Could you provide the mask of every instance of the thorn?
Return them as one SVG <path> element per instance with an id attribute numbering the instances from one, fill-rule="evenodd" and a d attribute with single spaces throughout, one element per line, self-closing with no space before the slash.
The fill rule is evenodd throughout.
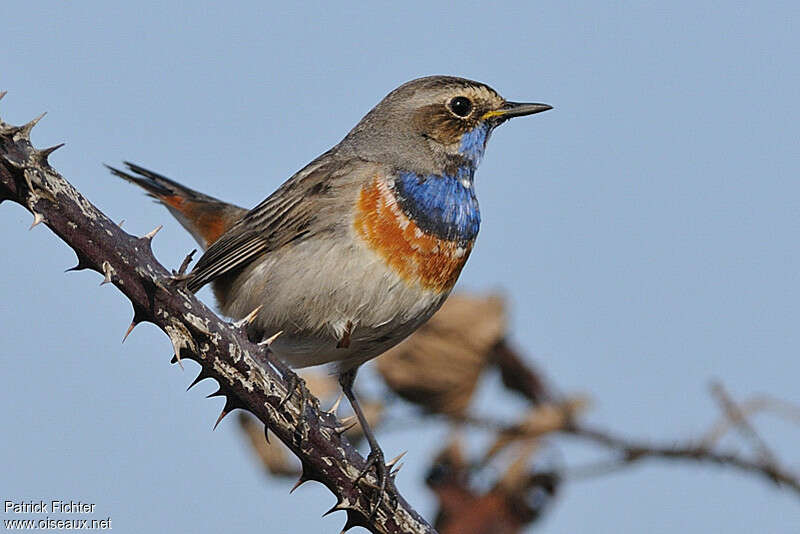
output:
<path id="1" fill-rule="evenodd" d="M 188 391 L 193 387 L 200 382 L 205 379 L 210 378 L 210 376 L 206 374 L 204 369 L 201 369 L 200 373 L 197 376 L 188 387 L 186 391 Z"/>
<path id="2" fill-rule="evenodd" d="M 394 477 L 398 474 L 400 470 L 405 464 L 404 462 L 400 462 L 390 473 L 390 476 Z"/>
<path id="3" fill-rule="evenodd" d="M 299 487 L 303 484 L 309 481 L 311 479 L 306 478 L 304 474 L 300 476 L 300 477 L 293 486 L 290 490 L 289 493 L 291 494 Z"/>
<path id="4" fill-rule="evenodd" d="M 231 412 L 226 409 L 227 407 L 227 403 L 226 406 L 221 412 L 214 425 L 212 429 L 212 431 L 216 430 L 217 427 L 224 417 L 230 413 Z"/>
<path id="5" fill-rule="evenodd" d="M 119 223 L 118 224 L 118 225 L 121 229 L 126 220 L 125 219 L 121 219 Z"/>
<path id="6" fill-rule="evenodd" d="M 139 323 L 139 322 L 134 319 L 130 324 L 123 338 L 122 343 L 124 343 L 129 335 Z"/>
<path id="7" fill-rule="evenodd" d="M 344 396 L 344 392 L 340 392 L 336 399 L 331 406 L 327 412 L 328 413 L 334 415 L 335 415 Z"/>
<path id="8" fill-rule="evenodd" d="M 111 276 L 112 276 L 113 269 L 108 261 L 104 261 L 102 265 L 102 269 L 105 275 L 103 280 L 100 284 L 100 286 L 104 285 L 108 283 L 112 282 Z"/>
<path id="9" fill-rule="evenodd" d="M 29 228 L 29 230 L 31 230 L 36 226 L 39 224 L 44 221 L 44 219 L 43 215 L 37 212 L 34 212 L 34 219 L 32 223 Z"/>
<path id="10" fill-rule="evenodd" d="M 220 414 L 215 423 L 212 429 L 212 431 L 216 430 L 217 427 L 224 417 L 230 413 L 230 412 L 225 409 L 223 409 Z"/>
<path id="11" fill-rule="evenodd" d="M 29 137 L 31 131 L 38 123 L 38 122 L 48 113 L 44 112 L 24 125 L 20 129 L 20 133 L 25 137 Z"/>
<path id="12" fill-rule="evenodd" d="M 173 347 L 174 353 L 174 357 L 171 361 L 171 363 L 177 363 L 182 370 L 185 370 L 182 364 L 180 355 L 181 347 L 175 339 L 171 335 L 170 337 Z"/>
<path id="13" fill-rule="evenodd" d="M 213 430 L 215 430 L 224 417 L 236 409 L 243 408 L 242 404 L 232 396 L 228 396 L 230 397 L 226 397 L 226 402 L 224 407 L 217 420 L 214 425 Z"/>
<path id="14" fill-rule="evenodd" d="M 0 100 L 2 100 L 2 98 L 6 96 L 7 92 L 8 91 L 0 91 Z"/>
<path id="15" fill-rule="evenodd" d="M 221 396 L 225 396 L 225 393 L 223 392 L 221 387 L 214 392 L 207 395 L 206 398 L 212 398 Z"/>
<path id="16" fill-rule="evenodd" d="M 258 343 L 259 346 L 264 346 L 269 347 L 283 332 L 284 331 L 279 331 L 267 339 Z"/>
<path id="17" fill-rule="evenodd" d="M 335 427 L 335 432 L 340 435 L 352 428 L 358 423 L 356 416 L 349 416 L 342 420 L 341 421 L 342 425 L 336 428 Z"/>
<path id="18" fill-rule="evenodd" d="M 37 154 L 40 157 L 42 161 L 47 162 L 48 158 L 52 153 L 65 145 L 65 143 L 61 143 L 38 151 Z"/>
<path id="19" fill-rule="evenodd" d="M 342 511 L 347 510 L 347 508 L 341 505 L 343 504 L 341 500 L 339 500 L 334 506 L 322 514 L 322 517 L 326 517 L 328 515 L 337 511 Z"/>
<path id="20" fill-rule="evenodd" d="M 88 264 L 84 262 L 84 260 L 80 258 L 79 257 L 78 262 L 75 266 L 74 266 L 65 270 L 64 273 L 83 270 L 90 268 Z"/>
<path id="21" fill-rule="evenodd" d="M 151 241 L 155 236 L 163 227 L 163 225 L 159 225 L 151 231 L 143 236 L 142 239 L 144 239 L 148 241 Z"/>
<path id="22" fill-rule="evenodd" d="M 393 466 L 401 459 L 406 455 L 408 451 L 403 451 L 403 452 L 399 454 L 388 462 L 385 463 L 386 467 L 390 467 L 391 468 Z"/>
<path id="23" fill-rule="evenodd" d="M 259 305 L 245 317 L 242 319 L 233 323 L 234 327 L 238 328 L 242 328 L 248 325 L 253 322 L 260 311 L 264 305 Z"/>
<path id="24" fill-rule="evenodd" d="M 355 421 L 357 421 L 357 417 L 355 415 L 351 415 L 342 419 L 340 421 L 343 425 L 347 425 Z"/>

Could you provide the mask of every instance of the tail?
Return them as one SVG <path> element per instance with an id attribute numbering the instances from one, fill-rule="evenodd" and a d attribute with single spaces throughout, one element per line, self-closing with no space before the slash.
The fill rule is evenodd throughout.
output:
<path id="1" fill-rule="evenodd" d="M 131 163 L 123 162 L 133 175 L 105 164 L 112 174 L 113 174 L 144 189 L 147 194 L 163 204 L 200 245 L 205 250 L 246 213 L 246 209 L 230 204 L 186 187 L 161 175 Z"/>

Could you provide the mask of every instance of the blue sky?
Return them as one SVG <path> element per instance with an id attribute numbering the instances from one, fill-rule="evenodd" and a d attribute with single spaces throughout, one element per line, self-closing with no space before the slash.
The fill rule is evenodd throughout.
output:
<path id="1" fill-rule="evenodd" d="M 39 147 L 66 142 L 51 162 L 103 211 L 137 234 L 165 224 L 153 247 L 163 264 L 175 267 L 195 244 L 167 213 L 128 185 L 108 176 L 101 163 L 138 162 L 215 196 L 252 207 L 304 164 L 334 144 L 386 93 L 404 81 L 428 74 L 454 74 L 487 82 L 509 99 L 548 102 L 555 110 L 503 126 L 493 137 L 475 180 L 484 224 L 459 287 L 477 291 L 502 290 L 512 306 L 514 339 L 564 391 L 588 392 L 594 399 L 590 420 L 644 438 L 686 438 L 699 435 L 718 415 L 707 385 L 719 379 L 739 398 L 762 392 L 799 403 L 800 203 L 800 72 L 797 3 L 785 2 L 563 3 L 402 3 L 273 5 L 269 3 L 50 2 L 4 4 L 0 88 L 10 92 L 0 105 L 4 120 L 19 123 L 49 111 L 33 136 Z M 169 366 L 170 342 L 152 326 L 141 326 L 120 346 L 131 312 L 128 302 L 94 273 L 63 274 L 75 256 L 43 226 L 27 232 L 32 217 L 20 207 L 4 203 L 0 208 L 4 240 L 0 279 L 4 423 L 0 493 L 3 499 L 81 499 L 97 504 L 98 516 L 112 516 L 115 531 L 339 531 L 345 519 L 338 514 L 320 518 L 333 499 L 321 486 L 308 485 L 289 496 L 286 485 L 265 479 L 237 434 L 233 418 L 211 433 L 220 403 L 203 399 L 213 386 L 183 392 L 195 374 Z M 607 477 L 570 484 L 537 532 L 797 532 L 800 519 L 797 498 L 757 480 L 724 469 L 654 463 Z M 410 449 L 399 486 L 430 518 L 433 500 L 421 484 L 421 474 L 443 433 L 429 426 L 379 435 L 388 456 Z M 798 429 L 766 415 L 757 426 L 789 465 L 799 469 Z M 585 460 L 587 451 L 567 445 L 566 459 Z M 493 401 L 496 387 L 482 392 L 483 403 Z"/>

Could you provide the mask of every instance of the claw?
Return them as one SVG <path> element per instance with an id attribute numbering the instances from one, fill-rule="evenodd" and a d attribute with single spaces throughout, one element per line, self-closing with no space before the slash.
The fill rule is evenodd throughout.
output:
<path id="1" fill-rule="evenodd" d="M 278 404 L 277 409 L 280 409 L 288 402 L 297 386 L 298 386 L 299 378 L 296 374 L 293 373 L 288 376 L 289 383 L 287 387 L 287 392 Z"/>
<path id="2" fill-rule="evenodd" d="M 377 484 L 376 489 L 378 496 L 374 504 L 371 503 L 371 507 L 368 519 L 371 520 L 383 502 L 386 486 L 387 477 L 386 466 L 384 460 L 383 453 L 380 448 L 373 448 L 370 452 L 367 458 L 366 464 L 364 468 L 355 479 L 354 484 L 358 483 L 360 479 L 364 477 L 369 470 L 374 466 L 375 470 Z"/>
<path id="3" fill-rule="evenodd" d="M 288 379 L 287 391 L 285 395 L 279 403 L 276 409 L 280 410 L 291 398 L 296 390 L 300 389 L 300 400 L 301 412 L 304 412 L 305 407 L 310 395 L 304 380 L 291 370 L 277 364 L 276 368 L 280 371 L 284 378 Z M 258 344 L 268 346 L 282 332 L 279 332 L 267 340 Z M 274 366 L 276 361 L 269 360 Z M 306 417 L 303 414 L 301 418 Z"/>
<path id="4" fill-rule="evenodd" d="M 192 260 L 194 255 L 197 251 L 197 249 L 193 249 L 185 258 L 177 271 L 173 270 L 172 271 L 173 276 L 177 277 L 184 276 L 188 267 Z"/>

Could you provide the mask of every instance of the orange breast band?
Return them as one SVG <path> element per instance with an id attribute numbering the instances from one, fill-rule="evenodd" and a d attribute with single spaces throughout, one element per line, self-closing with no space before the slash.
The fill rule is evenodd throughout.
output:
<path id="1" fill-rule="evenodd" d="M 425 289 L 441 293 L 450 290 L 455 283 L 472 249 L 472 241 L 467 244 L 444 240 L 423 232 L 414 222 L 407 217 L 399 207 L 389 186 L 383 181 L 376 178 L 373 182 L 363 188 L 360 193 L 354 224 L 355 230 L 371 249 L 380 254 L 386 263 L 408 283 L 420 285 Z"/>

